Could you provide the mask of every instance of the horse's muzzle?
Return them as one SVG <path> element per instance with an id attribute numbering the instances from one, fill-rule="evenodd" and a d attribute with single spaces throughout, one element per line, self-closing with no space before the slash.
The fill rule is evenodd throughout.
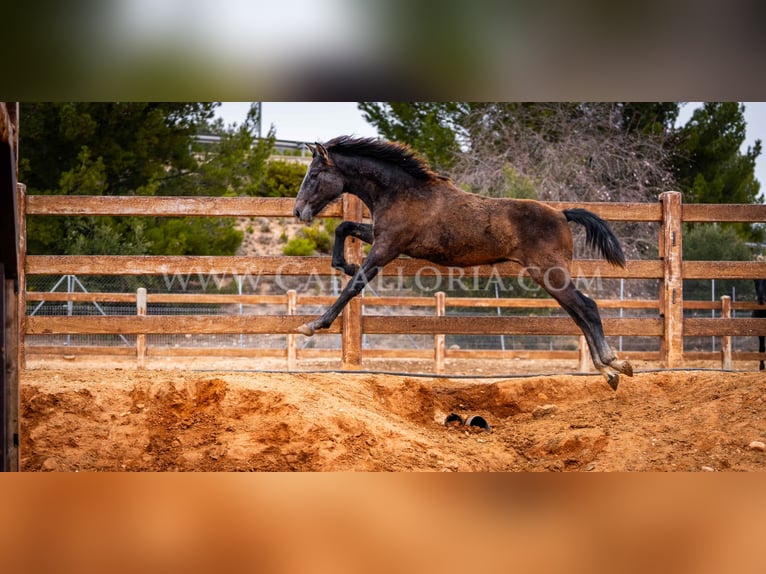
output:
<path id="1" fill-rule="evenodd" d="M 299 219 L 302 223 L 311 223 L 313 219 L 313 213 L 312 209 L 310 205 L 305 205 L 302 209 L 298 206 L 295 207 L 294 212 L 295 217 Z"/>

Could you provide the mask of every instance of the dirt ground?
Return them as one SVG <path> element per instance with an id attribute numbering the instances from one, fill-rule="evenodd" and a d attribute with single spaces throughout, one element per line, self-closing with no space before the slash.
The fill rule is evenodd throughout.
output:
<path id="1" fill-rule="evenodd" d="M 94 368 L 81 362 L 39 361 L 21 373 L 21 464 L 24 471 L 653 471 L 766 471 L 766 430 L 765 375 L 756 372 L 723 372 L 708 370 L 641 372 L 631 379 L 624 378 L 616 393 L 598 375 L 561 374 L 491 378 L 478 366 L 474 377 L 426 377 L 358 372 L 293 373 L 234 370 L 234 366 L 204 370 L 137 369 L 127 366 Z M 444 422 L 452 412 L 464 419 L 478 414 L 489 424 L 490 430 Z M 521 365 L 514 365 L 516 374 L 524 371 Z"/>

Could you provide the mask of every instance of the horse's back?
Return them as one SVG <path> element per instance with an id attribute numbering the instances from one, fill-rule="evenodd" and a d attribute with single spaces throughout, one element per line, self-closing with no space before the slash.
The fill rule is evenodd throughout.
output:
<path id="1" fill-rule="evenodd" d="M 431 197 L 410 198 L 399 215 L 412 223 L 412 239 L 402 251 L 407 255 L 447 265 L 466 266 L 497 263 L 503 261 L 516 261 L 523 264 L 530 264 L 551 253 L 571 253 L 571 235 L 564 216 L 561 212 L 535 200 L 506 199 L 493 198 L 465 192 L 446 182 L 442 189 Z"/>

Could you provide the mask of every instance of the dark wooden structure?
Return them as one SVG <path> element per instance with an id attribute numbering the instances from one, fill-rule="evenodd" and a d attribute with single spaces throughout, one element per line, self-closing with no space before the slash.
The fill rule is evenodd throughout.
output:
<path id="1" fill-rule="evenodd" d="M 2 369 L 0 373 L 0 384 L 2 391 L 0 398 L 0 440 L 2 447 L 2 458 L 0 462 L 0 471 L 19 470 L 19 396 L 18 392 L 19 358 L 19 333 L 18 310 L 19 278 L 18 236 L 17 173 L 18 127 L 19 105 L 14 102 L 0 102 L 0 274 L 2 278 L 0 285 L 0 315 L 2 322 L 0 333 L 0 348 L 2 352 Z"/>

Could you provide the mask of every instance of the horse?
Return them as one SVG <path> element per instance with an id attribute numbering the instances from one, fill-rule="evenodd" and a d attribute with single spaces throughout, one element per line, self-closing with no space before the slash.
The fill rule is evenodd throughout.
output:
<path id="1" fill-rule="evenodd" d="M 758 304 L 763 306 L 766 301 L 766 279 L 755 279 L 755 286 Z M 762 309 L 757 309 L 752 312 L 752 318 L 766 318 L 766 308 Z M 760 335 L 759 338 L 759 353 L 763 353 L 766 352 L 766 336 Z M 759 363 L 759 370 L 765 370 L 764 360 L 762 358 Z"/>
<path id="2" fill-rule="evenodd" d="M 328 205 L 345 193 L 356 195 L 369 208 L 372 224 L 345 221 L 337 226 L 331 266 L 352 277 L 333 304 L 320 317 L 297 328 L 298 333 L 309 336 L 330 326 L 348 302 L 385 266 L 401 254 L 446 266 L 465 267 L 511 261 L 517 263 L 563 307 L 582 331 L 588 343 L 593 363 L 613 390 L 617 390 L 621 374 L 633 376 L 633 368 L 627 360 L 620 360 L 606 341 L 596 303 L 578 290 L 572 282 L 570 269 L 573 256 L 573 240 L 567 221 L 584 226 L 587 244 L 599 251 L 610 265 L 625 267 L 625 256 L 617 238 L 606 222 L 591 212 L 581 208 L 558 210 L 535 200 L 487 197 L 461 190 L 447 177 L 434 172 L 424 158 L 408 145 L 378 139 L 340 136 L 323 143 L 306 144 L 313 156 L 294 203 L 294 216 L 307 224 Z M 343 250 L 344 240 L 350 236 L 372 245 L 360 267 L 346 261 Z"/>

